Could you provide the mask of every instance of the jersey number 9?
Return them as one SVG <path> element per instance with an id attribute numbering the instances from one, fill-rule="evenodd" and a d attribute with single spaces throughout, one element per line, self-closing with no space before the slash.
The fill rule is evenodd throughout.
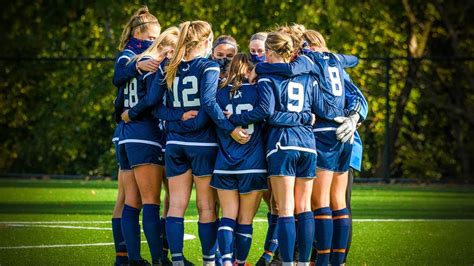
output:
<path id="1" fill-rule="evenodd" d="M 289 82 L 288 87 L 288 102 L 287 107 L 288 111 L 295 112 L 301 112 L 303 108 L 304 100 L 304 88 L 302 84 L 294 82 Z M 296 104 L 293 103 L 296 101 Z"/>

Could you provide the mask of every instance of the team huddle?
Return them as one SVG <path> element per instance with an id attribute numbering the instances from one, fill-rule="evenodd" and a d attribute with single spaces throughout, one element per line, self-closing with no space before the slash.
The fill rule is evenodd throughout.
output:
<path id="1" fill-rule="evenodd" d="M 252 224 L 262 198 L 268 207 L 268 226 L 264 252 L 256 264 L 265 265 L 272 263 L 293 264 L 344 265 L 349 242 L 350 212 L 346 204 L 349 167 L 360 169 L 361 155 L 351 156 L 362 148 L 357 128 L 367 115 L 367 101 L 344 69 L 358 65 L 357 56 L 330 53 L 322 35 L 301 25 L 282 26 L 270 32 L 260 32 L 250 36 L 249 53 L 238 53 L 238 45 L 233 37 L 224 34 L 215 39 L 210 24 L 204 21 L 188 21 L 162 31 L 157 19 L 144 6 L 134 14 L 123 31 L 115 66 L 113 82 L 117 89 L 115 108 L 116 131 L 113 138 L 119 167 L 119 191 L 112 222 L 116 253 L 116 265 L 151 265 L 139 254 L 141 245 L 139 216 L 142 211 L 142 225 L 154 264 L 190 265 L 183 254 L 184 218 L 194 186 L 198 213 L 198 232 L 202 250 L 202 260 L 205 265 L 245 265 L 251 247 L 253 231 Z M 165 192 L 164 203 L 160 201 L 162 184 Z M 359 166 L 353 166 L 352 160 L 357 160 Z"/>

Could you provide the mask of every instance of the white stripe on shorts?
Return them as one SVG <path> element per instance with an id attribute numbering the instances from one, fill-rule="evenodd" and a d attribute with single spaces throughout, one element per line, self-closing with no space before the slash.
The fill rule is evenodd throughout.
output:
<path id="1" fill-rule="evenodd" d="M 212 143 L 194 142 L 176 141 L 167 141 L 166 144 L 172 144 L 188 146 L 196 146 L 213 147 L 217 147 L 219 146 L 218 143 Z"/>
<path id="2" fill-rule="evenodd" d="M 322 128 L 317 128 L 313 129 L 313 132 L 317 132 L 328 131 L 334 131 L 337 129 L 334 127 L 324 127 Z"/>
<path id="3" fill-rule="evenodd" d="M 215 169 L 213 173 L 216 174 L 241 174 L 258 173 L 267 173 L 267 170 L 265 169 L 257 169 L 239 170 L 221 170 Z"/>
<path id="4" fill-rule="evenodd" d="M 119 141 L 119 145 L 127 143 L 134 143 L 147 144 L 160 147 L 161 148 L 163 147 L 157 142 L 147 140 L 133 139 L 125 139 L 127 140 L 123 140 Z"/>

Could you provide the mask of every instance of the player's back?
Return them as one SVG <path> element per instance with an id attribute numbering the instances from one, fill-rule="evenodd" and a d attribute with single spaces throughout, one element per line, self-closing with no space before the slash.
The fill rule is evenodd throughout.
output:
<path id="1" fill-rule="evenodd" d="M 318 83 L 312 75 L 304 74 L 290 78 L 273 75 L 266 75 L 261 77 L 258 82 L 264 82 L 272 87 L 275 104 L 274 110 L 281 112 L 311 112 L 313 100 L 313 87 Z M 267 152 L 272 150 L 277 146 L 283 149 L 286 147 L 297 147 L 314 149 L 315 145 L 314 139 L 310 126 L 278 127 L 278 122 L 272 121 L 273 126 L 268 126 Z M 272 119 L 270 115 L 270 120 Z"/>
<path id="2" fill-rule="evenodd" d="M 188 61 L 184 61 L 179 64 L 175 78 L 171 89 L 166 88 L 166 83 L 163 84 L 166 90 L 166 107 L 184 111 L 196 110 L 197 111 L 200 109 L 202 100 L 201 99 L 205 91 L 203 91 L 207 81 L 202 78 L 205 72 L 210 71 L 217 71 L 216 75 L 219 75 L 219 68 L 218 64 L 210 60 L 201 57 Z M 181 133 L 170 131 L 168 135 L 168 140 L 187 141 L 216 142 L 215 130 L 210 126 L 198 131 L 192 131 L 186 132 L 186 130 L 179 132 Z"/>
<path id="3" fill-rule="evenodd" d="M 343 75 L 345 74 L 340 61 L 335 54 L 327 52 L 310 52 L 305 54 L 315 63 L 315 72 L 317 73 L 320 89 L 325 100 L 334 108 L 343 110 L 345 106 L 345 96 Z M 335 122 L 326 120 L 319 116 L 315 127 L 325 127 L 333 125 Z"/>
<path id="4" fill-rule="evenodd" d="M 245 144 L 240 144 L 233 140 L 230 135 L 221 130 L 217 130 L 217 133 L 220 145 L 220 152 L 229 164 L 234 164 L 247 159 L 261 160 L 260 156 L 262 156 L 264 152 L 264 144 L 262 136 L 263 122 L 259 122 L 245 126 L 243 126 L 251 136 L 250 140 Z M 234 92 L 230 92 L 234 86 L 230 85 L 219 90 L 217 94 L 217 101 L 222 110 L 226 110 L 233 114 L 239 115 L 253 110 L 259 103 L 259 96 L 257 90 L 257 85 L 253 85 L 248 83 L 243 83 L 239 89 Z M 259 158 L 254 158 L 256 156 Z"/>

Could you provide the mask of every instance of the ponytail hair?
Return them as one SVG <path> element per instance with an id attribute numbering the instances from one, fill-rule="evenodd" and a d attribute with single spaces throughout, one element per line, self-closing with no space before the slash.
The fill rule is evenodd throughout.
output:
<path id="1" fill-rule="evenodd" d="M 178 70 L 178 66 L 189 53 L 190 50 L 198 46 L 203 41 L 209 38 L 212 33 L 212 29 L 209 23 L 202 21 L 188 21 L 184 22 L 179 25 L 179 33 L 177 45 L 175 51 L 166 68 L 166 73 L 165 78 L 168 88 L 171 89 L 173 82 Z"/>
<path id="2" fill-rule="evenodd" d="M 130 19 L 125 26 L 122 32 L 118 49 L 123 50 L 125 46 L 130 39 L 137 30 L 141 32 L 145 32 L 151 24 L 157 25 L 161 31 L 161 27 L 159 23 L 157 18 L 149 12 L 148 6 L 143 6 L 135 12 L 135 13 Z"/>
<path id="3" fill-rule="evenodd" d="M 171 46 L 174 50 L 175 49 L 178 41 L 179 30 L 178 28 L 173 26 L 173 27 L 168 28 L 163 32 L 159 35 L 159 36 L 153 43 L 153 44 L 142 53 L 134 57 L 130 62 L 130 63 L 134 61 L 139 61 L 143 58 L 147 56 L 149 56 L 153 58 L 157 57 L 160 50 L 167 46 Z"/>
<path id="4" fill-rule="evenodd" d="M 323 36 L 320 32 L 313 30 L 306 30 L 303 35 L 304 38 L 307 43 L 310 47 L 313 46 L 314 46 L 318 48 L 322 51 L 325 52 L 329 52 L 329 50 L 327 47 L 326 42 Z"/>
<path id="5" fill-rule="evenodd" d="M 251 60 L 251 59 L 247 53 L 237 53 L 233 58 L 230 64 L 229 70 L 226 78 L 222 83 L 221 81 L 220 87 L 223 88 L 227 87 L 228 85 L 232 85 L 231 94 L 238 90 L 245 80 L 246 78 L 246 72 L 253 69 L 254 65 Z"/>
<path id="6" fill-rule="evenodd" d="M 291 37 L 287 34 L 282 32 L 272 32 L 270 33 L 269 33 L 265 42 L 265 48 L 273 51 L 284 59 L 284 60 L 289 62 L 294 55 L 293 41 Z"/>

